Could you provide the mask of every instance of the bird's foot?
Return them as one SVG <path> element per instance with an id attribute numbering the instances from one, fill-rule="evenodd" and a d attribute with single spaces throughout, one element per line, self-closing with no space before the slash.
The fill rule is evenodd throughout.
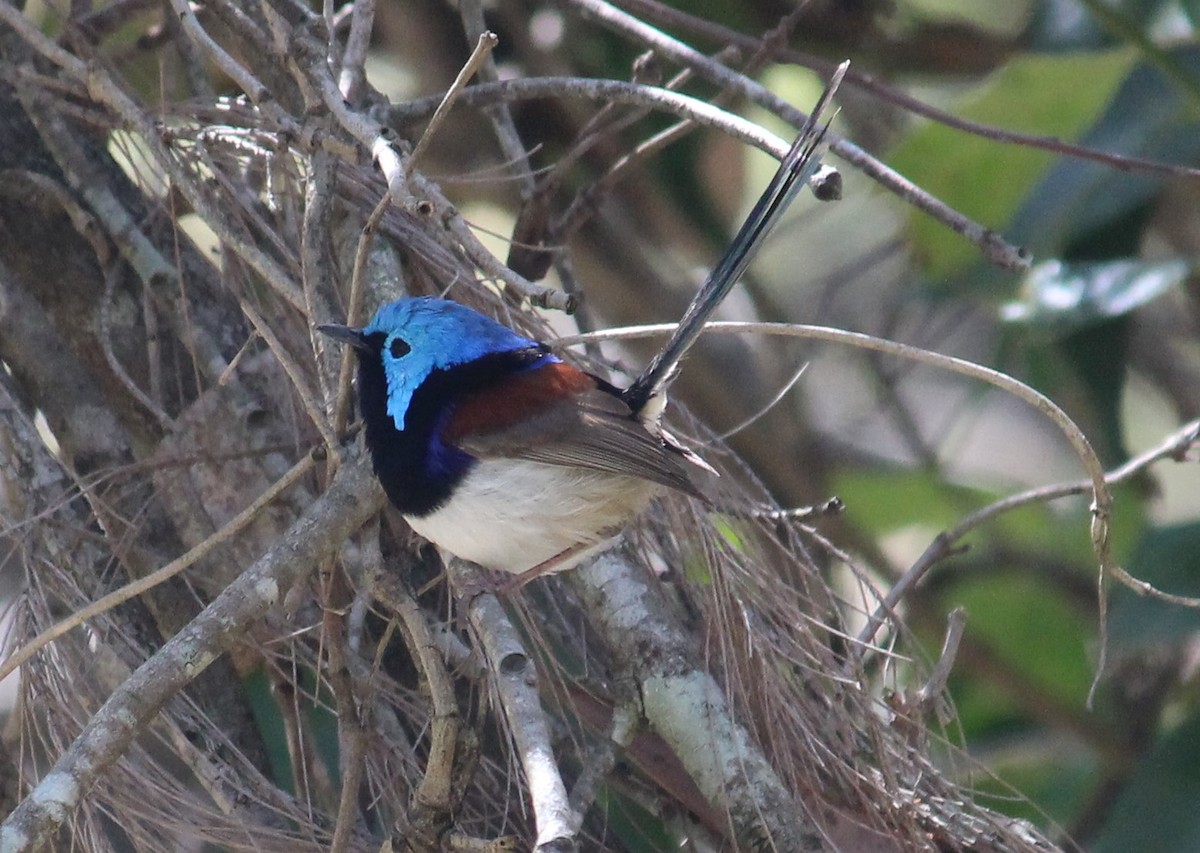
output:
<path id="1" fill-rule="evenodd" d="M 622 528 L 614 527 L 600 532 L 598 542 L 576 544 L 525 571 L 501 581 L 498 593 L 504 595 L 514 592 L 536 578 L 568 569 L 592 554 L 604 549 L 620 532 Z"/>
<path id="2" fill-rule="evenodd" d="M 460 603 L 469 603 L 479 596 L 484 594 L 499 595 L 507 593 L 506 584 L 513 579 L 510 573 L 485 568 L 481 566 L 475 566 L 469 573 L 457 573 L 453 585 L 454 597 Z"/>

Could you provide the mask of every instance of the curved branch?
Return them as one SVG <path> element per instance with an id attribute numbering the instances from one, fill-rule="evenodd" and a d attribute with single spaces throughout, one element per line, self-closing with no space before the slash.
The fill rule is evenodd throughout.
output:
<path id="1" fill-rule="evenodd" d="M 1039 487 L 1006 497 L 970 514 L 955 526 L 939 534 L 922 554 L 889 591 L 860 633 L 855 654 L 861 655 L 872 641 L 887 615 L 936 563 L 949 556 L 955 544 L 970 532 L 1003 513 L 1036 503 L 1042 503 L 1062 497 L 1084 495 L 1092 486 L 1091 481 L 1076 481 Z M 1114 486 L 1132 477 L 1164 458 L 1180 458 L 1200 438 L 1200 420 L 1195 420 L 1178 430 L 1156 447 L 1130 460 L 1106 475 L 1107 485 Z M 1135 592 L 1152 595 L 1174 604 L 1194 608 L 1200 607 L 1200 600 L 1162 592 L 1139 580 L 1131 577 L 1118 567 L 1118 577 Z"/>

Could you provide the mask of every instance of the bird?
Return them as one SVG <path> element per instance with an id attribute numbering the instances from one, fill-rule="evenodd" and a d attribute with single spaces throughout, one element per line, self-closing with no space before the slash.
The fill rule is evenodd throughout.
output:
<path id="1" fill-rule="evenodd" d="M 322 323 L 316 330 L 350 346 L 357 354 L 357 400 L 373 468 L 387 496 L 417 534 L 455 556 L 516 577 L 516 586 L 542 574 L 568 569 L 607 546 L 629 520 L 666 488 L 703 500 L 702 478 L 717 472 L 661 426 L 668 388 L 684 355 L 796 193 L 817 172 L 824 132 L 816 123 L 846 69 L 840 66 L 771 182 L 691 304 L 672 337 L 641 375 L 624 390 L 561 359 L 544 343 L 525 336 L 465 305 L 437 296 L 406 297 L 383 305 L 363 328 Z"/>

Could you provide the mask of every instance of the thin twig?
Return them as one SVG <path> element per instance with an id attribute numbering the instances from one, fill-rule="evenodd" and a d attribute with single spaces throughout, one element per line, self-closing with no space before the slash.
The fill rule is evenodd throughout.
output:
<path id="1" fill-rule="evenodd" d="M 164 432 L 171 432 L 174 427 L 174 421 L 159 404 L 137 385 L 121 363 L 112 347 L 112 325 L 111 310 L 116 284 L 120 276 L 122 267 L 118 264 L 110 264 L 104 273 L 105 281 L 105 289 L 100 308 L 100 332 L 101 348 L 110 369 L 121 384 L 158 422 Z"/>
<path id="2" fill-rule="evenodd" d="M 609 29 L 649 47 L 694 70 L 701 76 L 719 85 L 731 87 L 799 129 L 808 117 L 755 81 L 724 66 L 674 38 L 601 0 L 559 0 L 559 4 L 576 8 L 583 15 Z M 1026 250 L 1010 245 L 998 234 L 966 217 L 847 140 L 829 134 L 831 151 L 913 205 L 939 220 L 976 245 L 990 262 L 1006 269 L 1025 270 L 1030 266 L 1031 258 Z"/>
<path id="3" fill-rule="evenodd" d="M 888 85 L 862 69 L 861 64 L 847 71 L 844 88 L 860 88 L 884 101 L 948 127 L 989 140 L 1032 148 L 1099 163 L 1127 172 L 1137 171 L 1181 177 L 1200 178 L 1200 169 L 1112 153 L 1066 142 L 1054 137 L 1017 132 L 959 117 L 924 102 L 902 90 Z M 619 6 L 676 31 L 687 32 L 744 49 L 756 49 L 761 39 L 653 0 L 620 0 Z M 836 63 L 805 52 L 784 47 L 778 51 L 778 58 L 827 76 L 836 68 Z"/>
<path id="4" fill-rule="evenodd" d="M 243 313 L 266 344 L 290 380 L 310 420 L 321 435 L 323 441 L 335 457 L 340 453 L 339 443 L 331 428 L 324 409 L 317 400 L 317 396 L 309 386 L 304 372 L 296 362 L 271 327 L 252 304 L 246 298 L 240 298 L 239 303 Z"/>
<path id="5" fill-rule="evenodd" d="M 485 31 L 479 34 L 478 41 L 468 59 L 444 95 L 425 130 L 409 157 L 405 169 L 406 178 L 411 174 L 415 164 L 428 147 L 437 131 L 443 123 L 449 112 L 469 81 L 488 59 L 499 40 L 495 34 L 489 31 Z"/>
<path id="6" fill-rule="evenodd" d="M 737 424 L 705 442 L 706 445 L 724 442 L 740 432 L 750 427 L 756 422 L 767 414 L 783 400 L 804 374 L 808 367 L 808 363 L 803 363 L 793 374 L 789 379 L 764 405 Z"/>
<path id="7" fill-rule="evenodd" d="M 488 114 L 502 153 L 510 171 L 517 179 L 522 199 L 530 197 L 534 190 L 535 182 L 528 151 L 522 141 L 512 114 L 510 105 L 501 103 Z M 487 30 L 482 0 L 460 0 L 460 14 L 464 27 L 464 34 L 468 40 L 480 41 L 491 34 Z M 493 81 L 499 79 L 500 75 L 490 51 L 477 71 L 480 81 Z"/>
<path id="8" fill-rule="evenodd" d="M 927 713 L 931 705 L 937 704 L 937 716 L 944 726 L 948 722 L 949 715 L 944 708 L 944 695 L 949 677 L 953 668 L 966 624 L 966 610 L 962 607 L 956 607 L 947 615 L 947 625 L 942 649 L 938 660 L 921 687 L 915 692 L 915 699 L 923 713 Z"/>
<path id="9" fill-rule="evenodd" d="M 574 232 L 600 203 L 604 193 L 617 184 L 627 172 L 670 145 L 692 133 L 699 125 L 691 119 L 684 119 L 640 142 L 632 150 L 622 156 L 590 187 L 579 194 L 556 224 L 552 235 L 554 242 L 562 243 L 565 237 Z M 756 40 L 753 54 L 743 65 L 741 70 L 744 75 L 752 75 L 761 70 L 784 46 L 808 4 L 801 2 L 760 39 Z M 690 69 L 684 69 L 665 85 L 667 89 L 678 90 L 695 75 Z M 729 44 L 712 57 L 718 62 L 734 61 L 742 52 Z M 707 101 L 713 106 L 724 106 L 737 92 L 725 87 Z"/>
<path id="10" fill-rule="evenodd" d="M 473 632 L 487 658 L 489 671 L 524 773 L 537 824 L 537 846 L 557 842 L 573 845 L 577 822 L 573 819 L 566 789 L 556 762 L 548 725 L 539 697 L 536 664 L 524 648 L 521 637 L 496 596 L 487 592 L 470 596 L 467 591 L 486 586 L 480 567 L 452 558 L 446 565 L 452 587 L 465 606 Z"/>
<path id="11" fill-rule="evenodd" d="M 315 459 L 310 452 L 252 503 L 218 530 L 181 556 L 159 569 L 106 595 L 45 630 L 24 644 L 0 665 L 0 682 L 43 648 L 75 628 L 125 602 L 140 595 L 190 567 L 244 529 L 265 508 L 313 468 Z"/>
<path id="12" fill-rule="evenodd" d="M 0 849 L 20 853 L 38 848 L 68 819 L 85 796 L 169 700 L 190 683 L 221 654 L 243 640 L 245 626 L 262 617 L 315 564 L 335 553 L 343 541 L 382 506 L 385 499 L 365 459 L 342 465 L 328 491 L 310 505 L 282 537 L 210 605 L 144 663 L 111 696 L 33 790 L 7 817 L 0 829 Z"/>
<path id="13" fill-rule="evenodd" d="M 1092 487 L 1091 481 L 1076 481 L 1038 487 L 1002 499 L 973 512 L 952 528 L 939 534 L 914 563 L 895 583 L 859 634 L 855 654 L 860 655 L 874 640 L 874 635 L 899 603 L 932 567 L 952 554 L 958 542 L 970 532 L 1002 514 L 1031 504 L 1048 502 L 1059 498 L 1086 494 Z M 1177 458 L 1196 442 L 1200 431 L 1200 419 L 1186 425 L 1171 435 L 1158 446 L 1130 460 L 1106 475 L 1106 482 L 1111 486 L 1117 485 L 1165 458 Z M 1193 608 L 1200 607 L 1200 600 L 1160 592 L 1144 582 L 1133 578 L 1117 567 L 1116 577 L 1136 592 L 1162 599 L 1171 603 Z"/>
<path id="14" fill-rule="evenodd" d="M 347 101 L 353 104 L 359 101 L 366 79 L 365 65 L 369 49 L 376 11 L 376 0 L 354 0 L 350 28 L 342 56 L 339 77 L 339 87 Z M 330 45 L 336 45 L 336 26 L 331 26 L 329 33 Z"/>
<path id="15" fill-rule="evenodd" d="M 359 797 L 364 768 L 371 703 L 360 700 L 354 685 L 348 660 L 350 656 L 343 613 L 350 596 L 344 573 L 332 559 L 327 566 L 327 582 L 322 584 L 322 641 L 327 657 L 327 676 L 333 694 L 338 723 L 338 746 L 341 781 L 334 832 L 330 844 L 330 853 L 346 853 L 360 816 Z"/>
<path id="16" fill-rule="evenodd" d="M 334 198 L 336 194 L 338 166 L 336 160 L 325 151 L 317 151 L 310 157 L 310 175 L 305 188 L 305 202 L 301 235 L 301 278 L 311 339 L 317 358 L 317 372 L 318 386 L 328 415 L 334 411 L 335 390 L 331 385 L 335 372 L 329 353 L 335 348 L 325 344 L 325 338 L 315 332 L 315 324 L 334 320 L 332 299 L 336 291 L 336 265 L 329 239 Z"/>
<path id="17" fill-rule="evenodd" d="M 386 180 L 394 202 L 436 222 L 451 236 L 473 264 L 538 307 L 570 311 L 574 301 L 570 296 L 556 289 L 539 285 L 515 273 L 498 260 L 477 237 L 458 211 L 445 197 L 435 183 L 424 178 L 418 170 L 406 175 L 405 159 L 392 146 L 393 133 L 367 114 L 348 107 L 332 78 L 319 50 L 303 36 L 298 36 L 287 59 L 290 66 L 305 74 L 338 124 L 372 153 Z"/>
<path id="18" fill-rule="evenodd" d="M 408 591 L 402 589 L 389 596 L 389 602 L 395 609 L 410 652 L 428 689 L 433 710 L 429 736 L 430 740 L 429 755 L 425 771 L 413 797 L 413 824 L 422 827 L 439 819 L 451 820 L 454 803 L 454 759 L 462 725 L 452 679 L 428 623 L 428 616 Z"/>
<path id="19" fill-rule="evenodd" d="M 1027 402 L 1044 415 L 1064 434 L 1088 474 L 1087 482 L 1093 497 L 1091 508 L 1091 541 L 1099 566 L 1099 629 L 1102 642 L 1098 656 L 1097 676 L 1102 673 L 1106 657 L 1106 629 L 1107 603 L 1103 583 L 1109 576 L 1131 586 L 1139 594 L 1150 595 L 1190 607 L 1200 607 L 1200 601 L 1171 596 L 1156 589 L 1148 583 L 1130 578 L 1112 559 L 1109 537 L 1112 496 L 1103 466 L 1080 429 L 1053 401 L 1016 379 L 1000 372 L 966 360 L 846 330 L 801 324 L 739 322 L 712 322 L 705 328 L 711 332 L 741 334 L 748 333 L 822 340 L 850 345 L 914 360 L 962 374 L 998 387 Z M 601 340 L 624 340 L 670 333 L 676 324 L 657 324 L 617 329 L 560 339 L 555 345 L 564 346 Z"/>
<path id="20" fill-rule="evenodd" d="M 572 77 L 542 77 L 538 78 L 508 80 L 471 86 L 460 95 L 459 102 L 477 108 L 503 101 L 574 97 L 595 101 L 622 103 L 661 110 L 723 132 L 740 141 L 781 159 L 788 151 L 790 142 L 752 122 L 707 101 L 664 88 L 628 81 Z M 401 124 L 423 118 L 436 109 L 439 99 L 424 98 L 392 106 L 386 111 L 389 124 Z"/>
<path id="21" fill-rule="evenodd" d="M 363 227 L 356 247 L 347 312 L 346 324 L 356 328 L 363 324 L 363 306 L 366 290 L 366 271 L 374 236 L 384 216 L 391 206 L 391 194 L 389 189 L 376 205 Z M 351 379 L 356 359 L 345 345 L 339 370 L 333 415 L 332 432 L 339 437 L 344 434 L 349 417 Z"/>

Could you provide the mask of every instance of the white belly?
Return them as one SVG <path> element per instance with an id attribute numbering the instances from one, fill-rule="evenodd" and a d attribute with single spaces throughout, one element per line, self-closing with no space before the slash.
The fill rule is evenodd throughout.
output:
<path id="1" fill-rule="evenodd" d="M 565 569 L 587 556 L 587 546 L 606 542 L 660 490 L 656 484 L 634 477 L 526 461 L 508 459 L 480 461 L 457 486 L 448 504 L 424 517 L 405 516 L 412 528 L 423 537 L 459 557 L 493 569 L 520 573 L 580 545 L 579 552 L 554 570 Z"/>

